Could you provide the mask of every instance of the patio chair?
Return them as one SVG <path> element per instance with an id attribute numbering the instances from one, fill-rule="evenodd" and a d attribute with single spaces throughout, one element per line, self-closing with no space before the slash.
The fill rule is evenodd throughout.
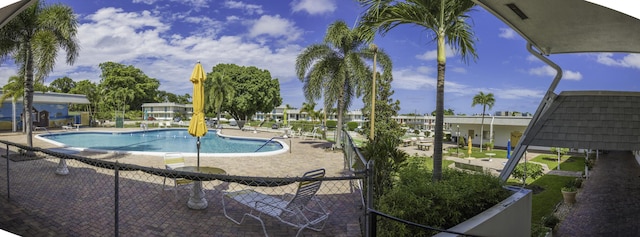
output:
<path id="1" fill-rule="evenodd" d="M 302 139 L 305 140 L 306 140 L 307 137 L 311 137 L 314 141 L 317 135 L 317 129 L 319 128 L 315 127 L 314 127 L 311 132 L 304 132 L 302 135 Z"/>
<path id="2" fill-rule="evenodd" d="M 184 156 L 180 153 L 166 153 L 164 156 L 164 160 L 165 168 L 169 170 L 171 170 L 175 169 L 179 167 L 184 167 L 185 165 Z M 179 185 L 187 185 L 192 183 L 194 181 L 190 180 L 181 178 L 171 178 L 174 182 L 173 189 L 175 195 L 177 199 L 177 189 Z M 167 177 L 165 177 L 163 183 L 163 189 L 166 190 L 166 183 Z"/>
<path id="3" fill-rule="evenodd" d="M 222 203 L 225 216 L 230 220 L 237 224 L 242 224 L 246 217 L 250 217 L 258 220 L 261 224 L 266 237 L 268 236 L 265 225 L 262 219 L 263 216 L 270 216 L 285 224 L 298 228 L 297 237 L 306 228 L 318 231 L 322 230 L 329 216 L 329 214 L 317 198 L 316 194 L 321 185 L 322 180 L 315 180 L 311 181 L 303 181 L 298 184 L 298 188 L 295 195 L 285 194 L 282 198 L 261 193 L 250 189 L 232 192 L 223 191 Z M 224 202 L 226 198 L 233 200 L 251 209 L 249 213 L 245 213 L 240 220 L 232 218 L 227 212 L 227 203 Z M 302 177 L 313 178 L 323 178 L 325 174 L 325 169 L 317 169 L 305 173 Z"/>

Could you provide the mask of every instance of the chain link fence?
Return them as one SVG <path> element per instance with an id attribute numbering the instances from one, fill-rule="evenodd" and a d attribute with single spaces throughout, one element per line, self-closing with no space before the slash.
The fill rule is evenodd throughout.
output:
<path id="1" fill-rule="evenodd" d="M 250 218 L 239 224 L 234 223 L 225 217 L 222 201 L 223 193 L 241 190 L 252 190 L 267 197 L 280 198 L 296 193 L 300 184 L 311 180 L 304 177 L 250 177 L 200 173 L 153 168 L 120 163 L 109 159 L 93 159 L 75 155 L 63 150 L 32 148 L 2 140 L 0 150 L 4 159 L 0 159 L 0 192 L 11 204 L 26 210 L 38 219 L 41 225 L 47 225 L 49 230 L 57 235 L 80 236 L 264 236 L 261 222 Z M 328 212 L 329 216 L 322 231 L 303 230 L 304 236 L 362 236 L 361 222 L 365 212 L 363 204 L 362 186 L 365 173 L 359 170 L 362 166 L 356 166 L 354 160 L 345 160 L 345 167 L 349 167 L 344 176 L 315 178 L 323 182 L 314 197 Z M 262 216 L 267 233 L 272 236 L 295 236 L 298 230 L 266 215 Z M 251 213 L 251 208 L 230 202 L 226 206 L 227 215 L 240 218 L 246 213 Z M 203 192 L 197 192 L 200 185 Z"/>

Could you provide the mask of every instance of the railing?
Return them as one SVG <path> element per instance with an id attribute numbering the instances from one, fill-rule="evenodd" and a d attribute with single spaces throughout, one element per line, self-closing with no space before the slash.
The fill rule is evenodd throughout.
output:
<path id="1" fill-rule="evenodd" d="M 0 141 L 6 148 L 0 150 L 6 162 L 0 162 L 0 185 L 0 195 L 7 198 L 0 199 L 2 209 L 7 206 L 28 214 L 20 225 L 0 221 L 0 227 L 6 230 L 31 235 L 112 236 L 165 236 L 169 235 L 186 236 L 254 236 L 263 234 L 260 222 L 248 220 L 238 226 L 224 217 L 221 201 L 223 191 L 251 189 L 274 197 L 294 193 L 298 182 L 307 180 L 301 177 L 255 177 L 185 172 L 120 163 L 115 161 L 117 154 L 99 159 L 85 157 L 60 150 L 33 148 L 6 141 Z M 346 176 L 334 175 L 332 171 L 324 179 L 321 188 L 316 196 L 331 214 L 322 233 L 304 229 L 304 236 L 360 236 L 359 220 L 363 216 L 360 187 L 353 184 L 365 178 L 363 172 L 355 172 Z M 203 210 L 193 210 L 187 205 L 193 185 L 180 185 L 174 190 L 173 178 L 199 181 L 204 189 L 204 197 L 207 203 Z M 270 236 L 294 236 L 297 230 L 274 219 L 264 218 Z M 239 205 L 230 205 L 227 210 L 230 215 L 241 216 L 250 210 Z"/>

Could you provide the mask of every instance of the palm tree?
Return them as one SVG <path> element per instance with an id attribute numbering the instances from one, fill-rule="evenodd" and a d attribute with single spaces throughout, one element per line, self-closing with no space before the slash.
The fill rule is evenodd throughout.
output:
<path id="1" fill-rule="evenodd" d="M 18 15 L 0 29 L 0 58 L 11 56 L 14 60 L 25 80 L 24 92 L 25 96 L 25 111 L 32 111 L 34 87 L 34 82 L 41 82 L 52 71 L 59 49 L 65 50 L 67 54 L 66 60 L 67 64 L 73 64 L 78 54 L 78 45 L 76 37 L 78 22 L 75 15 L 70 7 L 59 4 L 45 6 L 41 1 L 37 1 Z M 28 145 L 32 146 L 32 118 L 31 113 L 24 113 Z"/>
<path id="2" fill-rule="evenodd" d="M 2 107 L 4 101 L 9 98 L 12 98 L 12 131 L 15 132 L 16 130 L 16 103 L 18 98 L 24 98 L 24 76 L 11 76 L 9 79 L 7 84 L 2 87 L 3 94 L 0 98 L 0 107 Z M 23 115 L 24 113 L 24 106 L 23 108 Z"/>
<path id="3" fill-rule="evenodd" d="M 300 108 L 300 113 L 306 112 L 308 117 L 312 119 L 312 124 L 313 122 L 313 118 L 315 110 L 316 103 L 314 102 L 303 102 L 301 109 Z"/>
<path id="4" fill-rule="evenodd" d="M 216 109 L 217 117 L 217 123 L 220 124 L 221 114 L 221 109 L 225 101 L 229 100 L 235 95 L 235 91 L 229 78 L 223 76 L 225 75 L 217 72 L 212 75 L 212 86 L 209 92 L 209 97 L 212 101 L 211 106 Z"/>
<path id="5" fill-rule="evenodd" d="M 308 47 L 296 58 L 296 74 L 304 84 L 303 90 L 308 101 L 313 101 L 324 96 L 326 109 L 336 101 L 338 108 L 336 138 L 340 140 L 342 131 L 344 115 L 350 105 L 353 95 L 358 97 L 368 88 L 371 71 L 363 59 L 373 60 L 374 51 L 368 47 L 367 42 L 370 38 L 363 33 L 364 28 L 351 29 L 342 21 L 336 21 L 329 26 L 322 44 L 315 44 Z M 377 58 L 385 71 L 391 71 L 391 61 L 385 53 L 378 49 Z M 337 140 L 336 148 L 341 149 L 341 143 Z"/>
<path id="6" fill-rule="evenodd" d="M 399 25 L 406 24 L 416 25 L 423 28 L 432 33 L 432 40 L 437 43 L 437 79 L 436 116 L 433 163 L 434 167 L 433 174 L 433 181 L 439 181 L 442 177 L 442 162 L 444 101 L 444 91 L 446 60 L 445 46 L 448 45 L 454 48 L 460 55 L 464 62 L 468 62 L 469 57 L 477 58 L 474 46 L 475 38 L 470 26 L 465 20 L 470 17 L 467 14 L 475 4 L 471 1 L 445 0 L 436 1 L 430 0 L 407 0 L 401 1 L 379 0 L 359 0 L 367 9 L 361 20 L 360 25 L 373 28 L 384 34 Z"/>
<path id="7" fill-rule="evenodd" d="M 484 94 L 483 92 L 479 92 L 478 94 L 473 97 L 472 106 L 473 107 L 476 105 L 483 105 L 482 119 L 481 122 L 480 150 L 482 153 L 483 137 L 484 120 L 485 116 L 486 108 L 488 106 L 490 110 L 491 110 L 494 105 L 495 101 L 493 93 Z"/>

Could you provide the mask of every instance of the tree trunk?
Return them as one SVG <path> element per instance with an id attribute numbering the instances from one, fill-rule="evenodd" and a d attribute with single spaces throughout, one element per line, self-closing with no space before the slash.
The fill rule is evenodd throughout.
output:
<path id="1" fill-rule="evenodd" d="M 338 118 L 336 130 L 335 135 L 336 133 L 335 148 L 340 149 L 342 149 L 342 143 L 341 145 L 342 139 L 343 118 L 344 112 L 345 103 L 344 98 L 344 87 L 343 85 L 342 89 L 339 94 L 338 101 L 338 109 L 337 114 L 338 112 Z"/>
<path id="2" fill-rule="evenodd" d="M 436 105 L 435 135 L 434 142 L 433 165 L 433 174 L 432 181 L 440 181 L 442 178 L 443 141 L 444 132 L 443 129 L 444 107 L 444 94 L 445 72 L 446 59 L 445 48 L 445 39 L 443 30 L 439 30 L 437 42 L 437 82 Z"/>
<path id="3" fill-rule="evenodd" d="M 480 145 L 479 143 L 480 147 L 480 152 L 482 152 L 483 142 L 483 135 L 484 121 L 485 115 L 486 105 L 483 105 L 483 109 L 481 123 L 481 128 Z"/>
<path id="4" fill-rule="evenodd" d="M 27 144 L 29 147 L 33 147 L 32 138 L 32 134 L 33 118 L 32 118 L 34 90 L 33 60 L 31 46 L 28 42 L 26 46 L 26 62 L 25 69 L 26 67 L 25 79 L 25 83 L 24 92 L 26 99 L 24 106 L 25 108 L 25 113 L 24 115 L 25 121 L 24 123 L 27 135 Z"/>

